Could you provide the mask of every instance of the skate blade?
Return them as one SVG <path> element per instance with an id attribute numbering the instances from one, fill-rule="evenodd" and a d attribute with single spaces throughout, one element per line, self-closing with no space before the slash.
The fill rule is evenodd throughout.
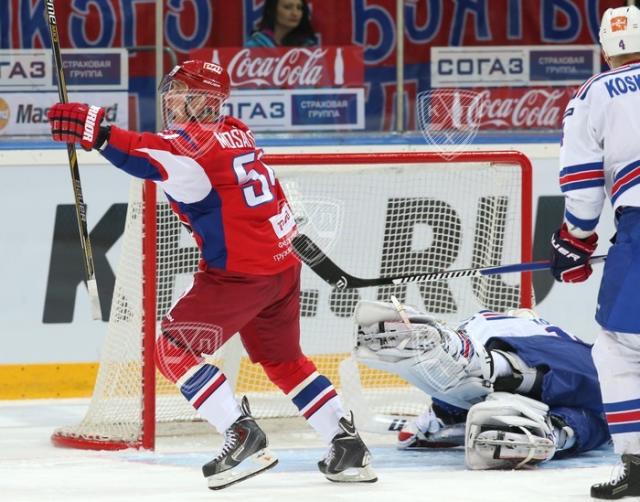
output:
<path id="1" fill-rule="evenodd" d="M 325 473 L 326 478 L 332 482 L 349 483 L 356 482 L 371 483 L 376 482 L 378 478 L 369 465 L 361 468 L 350 468 L 336 474 Z"/>
<path id="2" fill-rule="evenodd" d="M 222 489 L 261 473 L 277 465 L 278 461 L 277 457 L 271 453 L 268 449 L 263 449 L 246 459 L 234 468 L 225 471 L 207 478 L 208 488 L 212 490 L 217 490 Z"/>

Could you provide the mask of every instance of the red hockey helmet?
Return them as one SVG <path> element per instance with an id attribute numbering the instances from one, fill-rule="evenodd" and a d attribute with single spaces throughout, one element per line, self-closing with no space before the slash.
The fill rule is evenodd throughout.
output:
<path id="1" fill-rule="evenodd" d="M 180 148 L 183 154 L 194 156 L 201 154 L 211 147 L 215 141 L 214 131 L 221 125 L 221 118 L 222 106 L 229 96 L 230 92 L 230 79 L 226 70 L 217 64 L 196 60 L 191 60 L 174 67 L 172 71 L 166 75 L 159 87 L 159 92 L 162 104 L 162 116 L 165 129 L 171 131 L 182 131 L 181 136 L 184 139 L 176 143 L 176 148 Z"/>
<path id="2" fill-rule="evenodd" d="M 175 80 L 181 81 L 191 89 L 209 92 L 214 92 L 218 94 L 226 100 L 229 96 L 230 92 L 230 77 L 226 70 L 218 64 L 197 60 L 190 60 L 184 62 L 180 65 L 175 66 L 171 72 L 164 78 L 160 86 L 161 90 L 169 83 Z"/>

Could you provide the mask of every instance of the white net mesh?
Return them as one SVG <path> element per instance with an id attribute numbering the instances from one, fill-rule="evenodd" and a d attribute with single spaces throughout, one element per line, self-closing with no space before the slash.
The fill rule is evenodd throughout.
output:
<path id="1" fill-rule="evenodd" d="M 462 162 L 425 162 L 406 164 L 401 161 L 375 165 L 367 162 L 367 156 L 345 165 L 313 165 L 301 155 L 297 166 L 273 166 L 289 198 L 301 230 L 315 240 L 334 261 L 353 276 L 374 277 L 521 262 L 521 232 L 530 232 L 530 222 L 522 222 L 522 170 L 518 163 Z M 426 397 L 393 375 L 360 366 L 360 382 L 340 381 L 338 366 L 349 355 L 354 343 L 352 313 L 358 299 L 387 300 L 393 294 L 402 302 L 424 310 L 442 319 L 454 322 L 482 308 L 504 310 L 520 306 L 520 274 L 475 278 L 461 278 L 424 283 L 340 291 L 331 288 L 305 266 L 302 275 L 301 307 L 302 349 L 342 393 L 362 392 L 372 411 L 388 414 L 409 414 L 422 412 Z M 142 284 L 142 258 L 141 183 L 133 182 L 122 251 L 118 268 L 110 321 L 93 398 L 86 417 L 80 424 L 56 431 L 56 437 L 111 440 L 134 444 L 140 439 L 142 402 L 141 368 Z M 157 322 L 188 284 L 198 262 L 198 249 L 159 193 L 157 224 Z M 239 395 L 247 394 L 256 417 L 280 417 L 298 414 L 294 406 L 268 380 L 259 366 L 250 364 L 237 336 L 213 356 L 213 362 L 221 367 Z M 157 373 L 157 423 L 191 421 L 197 416 L 174 386 Z"/>

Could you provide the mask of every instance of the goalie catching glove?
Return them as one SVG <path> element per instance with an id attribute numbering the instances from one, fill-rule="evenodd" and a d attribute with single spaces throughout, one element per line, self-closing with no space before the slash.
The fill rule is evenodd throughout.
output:
<path id="1" fill-rule="evenodd" d="M 94 148 L 100 148 L 107 138 L 108 133 L 108 129 L 100 127 L 105 115 L 104 108 L 96 106 L 89 106 L 85 104 L 77 103 L 58 103 L 51 107 L 47 115 L 51 128 L 52 140 L 59 142 L 78 144 L 85 150 L 89 151 Z"/>
<path id="2" fill-rule="evenodd" d="M 468 468 L 473 470 L 492 469 L 516 469 L 528 464 L 532 465 L 550 460 L 557 451 L 571 448 L 575 442 L 573 430 L 558 419 L 554 420 L 550 415 L 548 406 L 541 402 L 516 394 L 496 392 L 488 396 L 486 400 L 471 407 L 467 416 L 465 438 L 465 462 Z"/>

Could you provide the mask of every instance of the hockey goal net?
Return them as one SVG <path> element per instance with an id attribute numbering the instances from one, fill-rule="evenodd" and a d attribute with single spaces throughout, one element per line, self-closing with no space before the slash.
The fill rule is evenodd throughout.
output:
<path id="1" fill-rule="evenodd" d="M 366 277 L 488 266 L 531 260 L 531 168 L 527 157 L 517 152 L 464 152 L 447 161 L 435 153 L 271 155 L 264 160 L 276 170 L 294 211 L 300 231 L 310 237 L 349 274 Z M 55 445 L 94 449 L 153 448 L 156 432 L 164 424 L 182 424 L 197 420 L 196 414 L 175 388 L 156 371 L 152 360 L 157 323 L 188 284 L 198 262 L 198 250 L 153 184 L 134 181 L 132 186 L 108 329 L 94 391 L 86 416 L 79 424 L 55 430 L 53 438 Z M 391 295 L 452 323 L 483 308 L 499 310 L 532 305 L 531 277 L 529 273 L 454 279 L 356 290 L 334 290 L 305 266 L 302 274 L 301 313 L 302 349 L 347 399 L 355 392 L 377 414 L 417 414 L 424 408 L 426 397 L 393 375 L 359 366 L 359 382 L 341 381 L 338 368 L 353 346 L 352 312 L 358 299 L 388 300 Z M 236 335 L 209 360 L 223 369 L 238 395 L 248 394 L 256 417 L 296 416 L 297 409 L 268 381 L 260 366 L 250 363 Z"/>

